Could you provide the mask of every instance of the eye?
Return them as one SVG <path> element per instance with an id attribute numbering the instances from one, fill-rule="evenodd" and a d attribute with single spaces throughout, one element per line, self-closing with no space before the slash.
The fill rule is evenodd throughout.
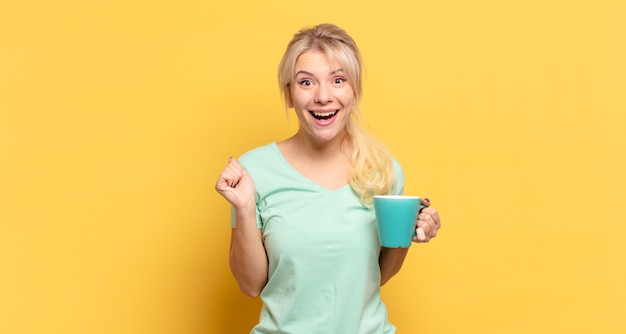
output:
<path id="1" fill-rule="evenodd" d="M 341 84 L 345 82 L 346 80 L 345 78 L 339 77 L 337 78 L 335 78 L 334 81 L 335 84 Z"/>
<path id="2" fill-rule="evenodd" d="M 305 86 L 310 86 L 312 85 L 312 81 L 307 79 L 303 79 L 305 80 L 300 80 L 299 83 L 300 85 Z"/>

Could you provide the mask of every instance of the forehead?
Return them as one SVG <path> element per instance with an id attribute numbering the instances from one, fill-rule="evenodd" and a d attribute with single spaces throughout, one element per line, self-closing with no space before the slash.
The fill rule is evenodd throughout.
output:
<path id="1" fill-rule="evenodd" d="M 332 72 L 342 68 L 341 64 L 337 59 L 333 59 L 329 58 L 327 54 L 322 51 L 318 50 L 311 50 L 302 53 L 296 60 L 295 67 L 295 75 L 302 71 L 304 71 L 316 74 L 318 73 L 322 74 L 323 73 Z"/>

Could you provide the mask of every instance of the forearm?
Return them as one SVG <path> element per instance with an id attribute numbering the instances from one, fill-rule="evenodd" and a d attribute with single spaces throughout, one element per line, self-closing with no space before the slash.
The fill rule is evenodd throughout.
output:
<path id="1" fill-rule="evenodd" d="M 268 275 L 268 260 L 262 240 L 262 231 L 257 227 L 255 214 L 240 214 L 238 211 L 237 216 L 236 227 L 232 230 L 229 260 L 230 268 L 241 290 L 247 295 L 254 297 L 258 296 L 266 284 Z"/>
<path id="2" fill-rule="evenodd" d="M 389 279 L 399 272 L 406 256 L 409 248 L 391 248 L 381 247 L 379 258 L 379 264 L 381 276 L 381 280 L 380 285 L 384 285 Z"/>

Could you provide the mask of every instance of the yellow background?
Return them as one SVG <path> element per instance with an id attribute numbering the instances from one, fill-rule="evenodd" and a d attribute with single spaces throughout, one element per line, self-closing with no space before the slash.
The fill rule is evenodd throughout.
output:
<path id="1" fill-rule="evenodd" d="M 228 157 L 294 133 L 298 122 L 285 116 L 275 78 L 278 61 L 293 32 L 306 25 L 332 21 L 346 29 L 360 44 L 366 65 L 364 109 L 369 129 L 388 144 L 406 170 L 406 193 L 430 197 L 444 219 L 440 236 L 428 245 L 413 245 L 402 272 L 383 288 L 383 298 L 400 333 L 626 333 L 626 216 L 624 207 L 626 183 L 626 2 L 614 0 L 506 1 L 497 0 L 389 1 L 11 1 L 0 3 L 0 333 L 245 333 L 255 323 L 261 303 L 240 294 L 226 264 L 229 239 L 228 205 L 212 188 Z"/>

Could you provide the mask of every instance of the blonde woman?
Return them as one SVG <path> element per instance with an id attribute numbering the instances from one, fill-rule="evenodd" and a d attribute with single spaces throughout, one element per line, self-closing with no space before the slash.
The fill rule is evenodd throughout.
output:
<path id="1" fill-rule="evenodd" d="M 404 185 L 404 175 L 401 167 L 382 145 L 371 138 L 359 125 L 359 102 L 362 96 L 361 61 L 357 45 L 347 33 L 335 25 L 324 24 L 299 31 L 289 43 L 279 66 L 278 78 L 287 108 L 294 108 L 299 121 L 298 131 L 290 138 L 251 150 L 238 159 L 231 159 L 216 183 L 216 190 L 232 205 L 231 226 L 230 268 L 242 291 L 252 297 L 261 296 L 263 303 L 259 322 L 250 333 L 350 333 L 395 333 L 395 327 L 388 321 L 386 308 L 380 298 L 380 287 L 399 271 L 409 248 L 384 248 L 379 244 L 371 198 L 379 194 L 402 194 Z M 440 225 L 439 213 L 424 199 L 426 207 L 417 215 L 415 242 L 427 242 L 436 235 Z"/>

